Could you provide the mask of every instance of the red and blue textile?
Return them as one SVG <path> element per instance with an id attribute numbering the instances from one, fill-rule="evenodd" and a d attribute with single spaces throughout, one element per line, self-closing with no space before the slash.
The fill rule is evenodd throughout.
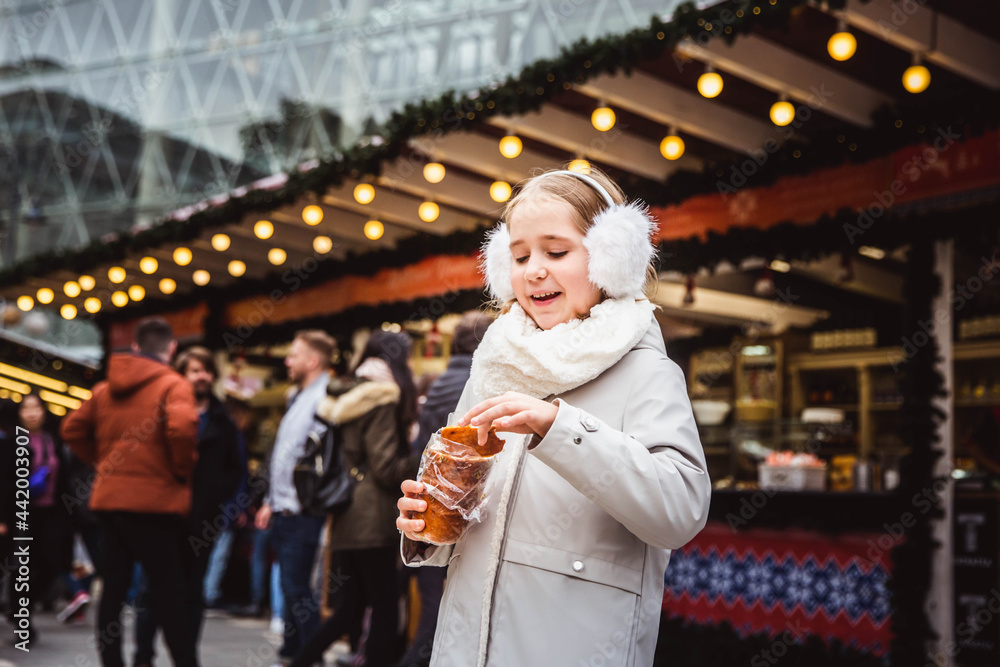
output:
<path id="1" fill-rule="evenodd" d="M 887 585 L 892 566 L 886 542 L 887 535 L 865 534 L 835 535 L 791 531 L 747 530 L 734 533 L 725 523 L 712 522 L 684 548 L 674 551 L 665 575 L 664 614 L 700 624 L 729 623 L 742 637 L 760 632 L 772 637 L 788 633 L 798 643 L 813 635 L 828 642 L 837 640 L 853 649 L 882 657 L 886 656 L 892 636 L 890 632 L 891 600 Z"/>

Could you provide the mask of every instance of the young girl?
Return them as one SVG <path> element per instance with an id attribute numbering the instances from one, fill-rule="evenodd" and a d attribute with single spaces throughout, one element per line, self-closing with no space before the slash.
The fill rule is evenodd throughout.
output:
<path id="1" fill-rule="evenodd" d="M 643 291 L 655 251 L 649 239 L 656 226 L 638 204 L 626 205 L 618 186 L 596 170 L 588 176 L 569 171 L 551 171 L 528 180 L 507 206 L 502 224 L 492 232 L 485 248 L 484 271 L 489 289 L 504 309 L 476 352 L 470 377 L 457 410 L 458 424 L 478 426 L 481 440 L 493 425 L 507 442 L 492 472 L 484 522 L 474 524 L 455 546 L 430 546 L 420 541 L 423 484 L 405 481 L 396 524 L 402 533 L 403 560 L 410 566 L 450 566 L 432 656 L 432 667 L 568 665 L 647 666 L 653 662 L 668 551 L 683 546 L 705 526 L 711 486 L 681 369 L 667 357 L 661 332 Z"/>

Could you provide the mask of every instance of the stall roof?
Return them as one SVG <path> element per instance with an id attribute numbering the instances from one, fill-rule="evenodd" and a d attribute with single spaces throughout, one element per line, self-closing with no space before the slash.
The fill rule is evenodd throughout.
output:
<path id="1" fill-rule="evenodd" d="M 84 315 L 86 298 L 99 298 L 102 314 L 127 318 L 138 312 L 134 300 L 121 309 L 111 305 L 111 293 L 137 285 L 145 295 L 144 312 L 159 298 L 165 311 L 193 304 L 206 292 L 223 288 L 257 290 L 313 258 L 336 262 L 446 237 L 467 239 L 466 253 L 476 251 L 476 232 L 496 220 L 503 207 L 489 196 L 494 181 L 515 184 L 539 168 L 552 168 L 579 157 L 596 165 L 654 206 L 675 203 L 693 195 L 717 191 L 729 166 L 763 155 L 759 184 L 841 163 L 863 161 L 925 140 L 923 118 L 944 126 L 949 119 L 994 127 L 1000 80 L 1000 31 L 975 2 L 935 0 L 903 6 L 884 0 L 865 2 L 739 1 L 717 3 L 704 9 L 682 6 L 670 22 L 652 21 L 650 27 L 619 36 L 576 45 L 555 59 L 536 63 L 508 81 L 467 94 L 452 93 L 405 108 L 375 134 L 348 151 L 181 210 L 155 226 L 105 238 L 86 248 L 37 256 L 0 273 L 0 295 L 12 301 L 47 287 L 54 293 L 50 308 L 72 303 Z M 857 40 L 857 54 L 843 63 L 827 54 L 827 40 L 845 25 Z M 904 90 L 901 73 L 919 59 L 931 74 L 931 86 L 917 95 Z M 798 107 L 798 119 L 785 128 L 769 121 L 770 106 L 783 97 Z M 712 70 L 723 76 L 723 92 L 710 100 L 697 92 L 699 76 Z M 671 132 L 682 137 L 687 147 L 681 159 L 667 160 L 660 153 L 660 141 Z M 601 103 L 613 108 L 618 122 L 604 133 L 592 126 L 591 114 Z M 520 137 L 523 148 L 515 159 L 502 156 L 497 143 L 508 133 Z M 69 297 L 63 286 L 85 274 L 96 278 L 95 289 Z M 427 181 L 423 168 L 429 161 L 444 164 L 445 176 L 438 184 Z M 417 211 L 423 202 L 433 202 L 440 212 L 433 221 L 423 221 Z M 354 190 L 365 183 L 373 187 L 374 199 L 361 204 Z M 113 266 L 125 269 L 125 281 L 113 282 L 108 275 Z M 365 233 L 371 219 L 381 222 L 381 237 Z M 195 270 L 208 271 L 208 285 L 195 284 Z M 190 261 L 177 262 L 177 248 L 190 249 Z M 160 287 L 167 278 L 177 289 L 168 297 Z M 144 273 L 142 259 L 155 258 L 155 270 Z M 260 220 L 270 221 L 271 233 L 258 233 Z"/>

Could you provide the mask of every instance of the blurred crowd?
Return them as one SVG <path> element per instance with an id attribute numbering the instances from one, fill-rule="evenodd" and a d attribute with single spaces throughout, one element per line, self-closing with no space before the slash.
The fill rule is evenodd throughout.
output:
<path id="1" fill-rule="evenodd" d="M 375 667 L 428 665 L 446 570 L 436 568 L 404 569 L 395 524 L 400 482 L 415 477 L 420 455 L 431 434 L 446 424 L 468 378 L 473 353 L 491 319 L 472 311 L 455 328 L 447 369 L 438 376 L 412 376 L 410 338 L 404 333 L 376 331 L 347 365 L 333 338 L 321 330 L 299 331 L 284 362 L 290 385 L 277 428 L 262 424 L 247 392 L 222 390 L 215 354 L 198 346 L 179 351 L 169 323 L 154 317 L 139 323 L 131 350 L 109 358 L 106 379 L 94 387 L 92 398 L 60 421 L 35 392 L 0 404 L 0 562 L 0 608 L 17 633 L 15 614 L 25 593 L 15 591 L 14 535 L 31 536 L 29 601 L 32 614 L 54 614 L 64 624 L 85 624 L 93 604 L 97 650 L 105 666 L 167 664 L 198 665 L 203 616 L 211 614 L 264 618 L 282 664 L 320 665 L 332 644 L 339 643 L 335 664 Z M 329 513 L 303 504 L 295 471 L 319 422 L 332 430 L 352 475 L 352 502 Z M 27 521 L 22 523 L 15 495 L 18 476 L 15 453 L 18 427 L 28 434 L 30 498 Z M 129 608 L 134 616 L 134 655 L 124 656 L 120 614 Z M 161 629 L 169 656 L 157 656 L 154 648 Z M 30 642 L 43 641 L 32 623 Z"/>

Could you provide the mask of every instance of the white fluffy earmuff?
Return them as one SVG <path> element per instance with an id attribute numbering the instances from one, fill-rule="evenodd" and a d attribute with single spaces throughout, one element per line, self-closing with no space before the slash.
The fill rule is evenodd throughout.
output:
<path id="1" fill-rule="evenodd" d="M 554 174 L 567 174 L 584 181 L 600 194 L 609 207 L 596 215 L 583 243 L 589 254 L 588 275 L 590 282 L 611 298 L 640 297 L 645 283 L 647 267 L 656 250 L 651 239 L 657 228 L 657 223 L 649 214 L 648 207 L 640 203 L 617 204 L 599 182 L 587 175 L 567 170 L 543 173 L 539 178 Z M 501 222 L 489 232 L 483 247 L 482 271 L 491 295 L 502 303 L 515 298 L 510 278 L 512 259 L 509 247 L 510 237 L 505 223 Z"/>

